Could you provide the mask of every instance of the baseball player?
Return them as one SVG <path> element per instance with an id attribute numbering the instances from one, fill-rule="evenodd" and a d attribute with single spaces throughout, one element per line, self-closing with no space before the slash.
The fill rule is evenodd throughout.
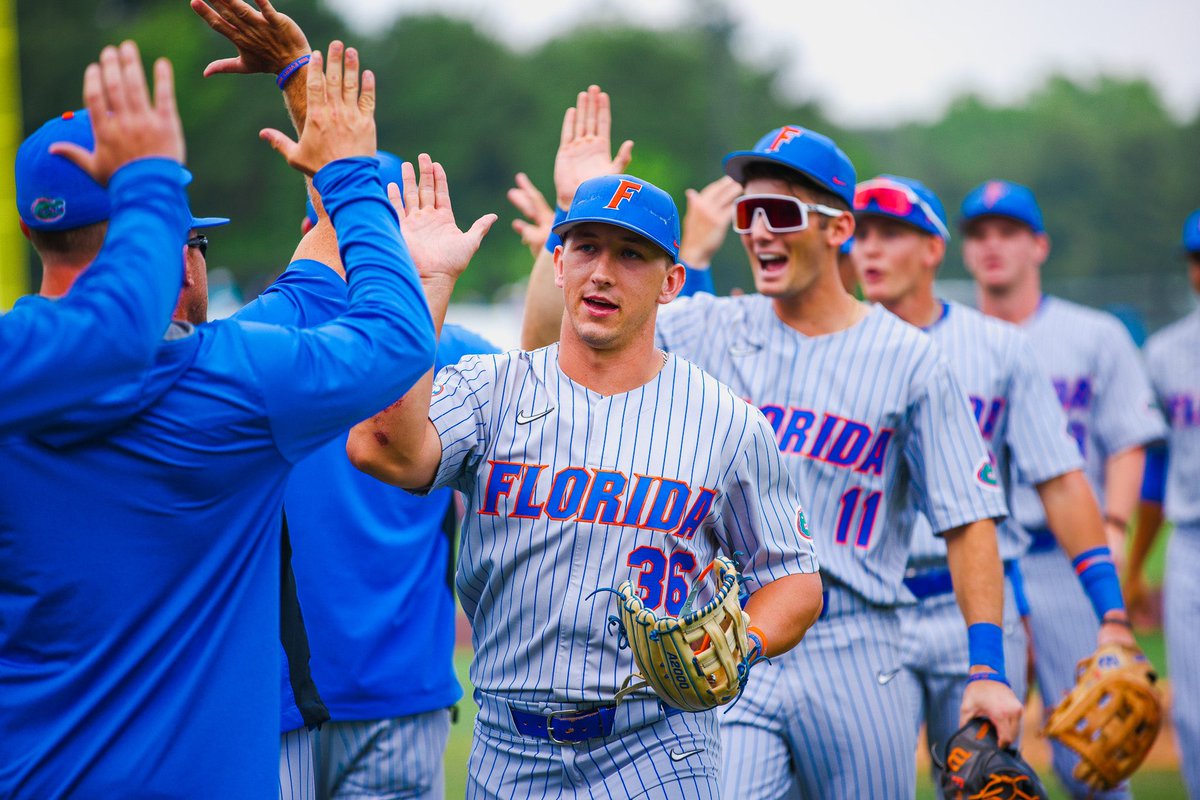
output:
<path id="1" fill-rule="evenodd" d="M 943 206 L 936 194 L 917 180 L 885 174 L 857 185 L 855 196 L 856 232 L 854 258 L 866 297 L 926 332 L 948 359 L 968 396 L 980 431 L 991 452 L 995 475 L 1007 489 L 1015 472 L 1036 488 L 1051 529 L 1076 564 L 1089 564 L 1078 576 L 1102 621 L 1099 643 L 1114 642 L 1134 646 L 1098 506 L 1084 475 L 1079 451 L 1067 432 L 1066 419 L 1049 382 L 1038 367 L 1029 344 L 1020 330 L 961 305 L 941 300 L 934 294 L 934 278 L 942 261 L 949 233 Z M 927 723 L 928 739 L 941 750 L 960 725 L 958 711 L 968 675 L 963 620 L 955 606 L 945 546 L 932 532 L 928 520 L 914 508 L 914 535 L 904 584 L 917 597 L 918 605 L 901 608 L 901 627 L 905 650 L 905 683 Z M 1018 698 L 1025 696 L 1027 639 L 1012 591 L 1005 591 L 1005 655 L 1008 678 Z M 999 526 L 1000 553 L 1010 577 L 1029 542 L 1023 531 L 1006 521 Z"/>
<path id="2" fill-rule="evenodd" d="M 1022 706 L 1002 680 L 1002 575 L 991 518 L 1004 515 L 1004 498 L 987 473 L 987 453 L 960 387 L 927 339 L 882 309 L 870 309 L 845 293 L 837 272 L 837 250 L 852 233 L 853 165 L 829 138 L 796 125 L 769 132 L 754 148 L 726 158 L 726 173 L 745 188 L 735 207 L 735 225 L 750 258 L 759 295 L 730 298 L 700 294 L 664 309 L 657 323 L 657 340 L 671 352 L 691 359 L 765 412 L 793 480 L 819 502 L 812 509 L 815 534 L 821 538 L 826 610 L 802 646 L 761 673 L 723 720 L 722 796 L 783 797 L 794 790 L 811 797 L 910 796 L 915 793 L 916 714 L 895 678 L 902 668 L 896 607 L 908 597 L 901 583 L 910 537 L 898 525 L 911 485 L 949 544 L 951 570 L 972 573 L 958 594 L 970 630 L 973 679 L 964 695 L 963 720 L 980 714 L 996 720 L 1003 741 L 1012 741 Z M 526 320 L 526 330 L 544 329 L 545 320 Z"/>
<path id="3" fill-rule="evenodd" d="M 1040 269 L 1051 249 L 1040 209 L 1030 189 L 1007 181 L 990 180 L 971 191 L 962 203 L 965 266 L 977 282 L 978 306 L 983 313 L 1020 326 L 1030 339 L 1042 371 L 1049 376 L 1068 418 L 1068 429 L 1082 453 L 1085 473 L 1100 503 L 1112 554 L 1118 561 L 1123 557 L 1125 528 L 1136 502 L 1142 478 L 1145 445 L 1163 437 L 1165 429 L 1138 354 L 1125 328 L 1112 316 L 1041 293 Z M 1099 631 L 1098 610 L 1074 578 L 1084 566 L 1072 562 L 1048 527 L 1046 513 L 1031 482 L 1022 476 L 1011 493 L 1012 518 L 1028 532 L 1032 542 L 1020 563 L 1029 599 L 1037 681 L 1048 709 L 1074 684 L 1075 664 L 1093 652 Z M 1053 768 L 1074 797 L 1087 797 L 1090 790 L 1071 776 L 1078 756 L 1054 742 Z M 1128 797 L 1127 788 L 1098 797 Z"/>
<path id="4" fill-rule="evenodd" d="M 1148 456 L 1142 501 L 1130 555 L 1128 589 L 1132 605 L 1144 599 L 1143 571 L 1145 560 L 1162 525 L 1164 495 L 1166 516 L 1175 527 L 1169 544 L 1164 579 L 1164 627 L 1172 695 L 1171 705 L 1183 775 L 1190 798 L 1200 798 L 1200 649 L 1193 631 L 1196 618 L 1200 618 L 1200 596 L 1195 577 L 1200 560 L 1200 366 L 1196 358 L 1196 344 L 1200 339 L 1200 309 L 1149 338 L 1144 351 L 1150 379 L 1169 425 L 1166 450 L 1159 449 Z M 1188 263 L 1188 277 L 1194 292 L 1200 295 L 1200 209 L 1186 219 L 1182 242 Z"/>
<path id="5" fill-rule="evenodd" d="M 120 50 L 105 49 L 98 67 L 85 74 L 85 95 L 96 116 L 74 111 L 45 124 L 20 145 L 16 162 L 16 190 L 21 229 L 42 257 L 45 277 L 89 266 L 66 297 L 60 287 L 47 287 L 50 299 L 23 298 L 0 321 L 0 434 L 28 431 L 92 400 L 106 391 L 134 380 L 150 363 L 180 290 L 179 250 L 189 223 L 181 162 L 184 146 L 168 61 L 155 63 L 155 103 L 149 99 L 143 78 L 120 81 L 123 66 L 141 65 L 135 44 L 129 43 Z M 92 120 L 95 124 L 94 152 L 84 160 L 87 174 L 65 156 L 73 150 L 63 144 L 93 148 Z M 68 239 L 87 242 L 82 263 L 65 263 Z M 113 77 L 106 89 L 101 74 Z"/>
<path id="6" fill-rule="evenodd" d="M 643 180 L 619 173 L 584 181 L 555 231 L 563 240 L 553 258 L 565 308 L 560 344 L 532 352 L 468 358 L 440 372 L 429 396 L 419 387 L 386 412 L 354 428 L 347 448 L 356 465 L 391 483 L 412 488 L 455 486 L 468 497 L 456 588 L 472 625 L 475 656 L 470 673 L 480 708 L 469 767 L 468 797 L 607 796 L 638 798 L 716 797 L 719 752 L 716 712 L 675 713 L 645 691 L 612 704 L 634 660 L 605 629 L 614 609 L 606 589 L 634 579 L 647 606 L 676 615 L 691 592 L 691 585 L 719 553 L 736 554 L 751 593 L 745 609 L 756 631 L 756 653 L 775 655 L 794 646 L 820 611 L 820 580 L 803 513 L 763 416 L 691 364 L 654 349 L 653 334 L 656 309 L 676 296 L 685 278 L 678 260 L 678 216 L 670 196 Z M 436 320 L 450 286 L 429 296 Z"/>
<path id="7" fill-rule="evenodd" d="M 226 320 L 197 325 L 182 321 L 192 302 L 203 304 L 200 247 L 185 249 L 189 280 L 152 368 L 134 388 L 33 437 L 11 437 L 0 450 L 0 570 L 0 767 L 0 795 L 8 797 L 108 796 L 267 797 L 276 791 L 279 738 L 279 510 L 290 465 L 407 389 L 433 363 L 433 324 L 374 163 L 374 77 L 367 71 L 359 82 L 357 51 L 332 44 L 327 71 L 317 52 L 307 76 L 309 121 L 297 145 L 275 130 L 263 134 L 296 168 L 313 178 L 337 229 L 351 297 L 344 315 L 310 330 Z"/>

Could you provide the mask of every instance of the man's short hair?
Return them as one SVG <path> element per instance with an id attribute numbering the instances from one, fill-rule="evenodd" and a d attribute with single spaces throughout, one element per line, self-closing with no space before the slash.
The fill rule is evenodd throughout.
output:
<path id="1" fill-rule="evenodd" d="M 69 255 L 89 260 L 93 259 L 99 252 L 106 236 L 108 221 L 104 221 L 65 230 L 52 231 L 29 228 L 28 233 L 30 241 L 39 254 Z"/>
<path id="2" fill-rule="evenodd" d="M 803 188 L 812 198 L 814 202 L 847 212 L 853 211 L 843 198 L 818 185 L 798 172 L 783 165 L 764 161 L 748 163 L 744 169 L 744 183 L 753 179 L 770 180 L 779 180 Z M 821 227 L 825 226 L 827 217 L 820 215 Z"/>

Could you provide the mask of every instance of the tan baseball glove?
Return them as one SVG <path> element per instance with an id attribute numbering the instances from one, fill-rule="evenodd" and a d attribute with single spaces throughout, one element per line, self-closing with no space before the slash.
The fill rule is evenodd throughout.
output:
<path id="1" fill-rule="evenodd" d="M 1112 644 L 1101 646 L 1092 656 L 1078 663 L 1076 684 L 1056 707 L 1046 724 L 1045 732 L 1079 754 L 1082 759 L 1073 774 L 1076 778 L 1097 789 L 1107 790 L 1115 787 L 1132 774 L 1146 757 L 1161 727 L 1163 703 L 1155 686 L 1157 675 L 1144 655 L 1137 649 Z"/>
<path id="2" fill-rule="evenodd" d="M 627 678 L 617 698 L 646 687 L 651 688 L 663 702 L 677 709 L 693 712 L 707 710 L 735 699 L 743 688 L 749 671 L 751 647 L 747 635 L 749 619 L 740 607 L 738 574 L 732 561 L 719 556 L 707 571 L 717 586 L 716 595 L 700 609 L 691 609 L 696 588 L 688 598 L 677 617 L 659 616 L 644 606 L 630 580 L 618 586 L 619 617 L 614 619 L 633 654 L 640 673 Z"/>

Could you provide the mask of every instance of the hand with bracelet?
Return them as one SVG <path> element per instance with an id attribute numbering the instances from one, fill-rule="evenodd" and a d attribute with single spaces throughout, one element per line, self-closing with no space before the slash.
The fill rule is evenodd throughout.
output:
<path id="1" fill-rule="evenodd" d="M 229 40 L 237 50 L 238 56 L 213 61 L 205 68 L 204 75 L 269 73 L 278 75 L 291 65 L 311 53 L 311 48 L 301 28 L 289 17 L 275 10 L 268 0 L 255 0 L 257 9 L 243 0 L 191 0 L 190 6 L 215 31 Z"/>

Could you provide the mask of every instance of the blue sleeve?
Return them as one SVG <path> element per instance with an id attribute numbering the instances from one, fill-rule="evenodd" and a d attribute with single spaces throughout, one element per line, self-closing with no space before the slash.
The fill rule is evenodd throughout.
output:
<path id="1" fill-rule="evenodd" d="M 493 344 L 483 337 L 463 327 L 452 324 L 445 324 L 440 337 L 434 366 L 435 373 L 446 366 L 456 364 L 466 355 L 491 354 L 497 354 L 501 351 Z"/>
<path id="2" fill-rule="evenodd" d="M 26 431 L 88 401 L 97 394 L 139 377 L 151 362 L 177 302 L 183 275 L 183 249 L 189 219 L 185 191 L 185 174 L 180 164 L 168 159 L 152 158 L 132 162 L 114 173 L 108 187 L 112 209 L 104 246 L 91 266 L 78 279 L 67 296 L 57 302 L 30 304 L 0 318 L 0 434 Z"/>
<path id="3" fill-rule="evenodd" d="M 686 272 L 685 282 L 678 297 L 689 297 L 701 292 L 715 294 L 715 289 L 711 269 L 698 269 L 685 264 Z"/>
<path id="4" fill-rule="evenodd" d="M 236 320 L 302 327 L 311 327 L 330 321 L 345 311 L 347 304 L 348 288 L 346 282 L 334 271 L 322 263 L 305 258 L 294 262 L 262 293 L 232 316 Z"/>
<path id="5" fill-rule="evenodd" d="M 375 158 L 349 158 L 329 163 L 313 179 L 337 232 L 341 259 L 346 268 L 349 300 L 343 315 L 310 329 L 242 322 L 238 330 L 257 377 L 276 446 L 285 457 L 295 463 L 321 444 L 402 397 L 433 364 L 435 347 L 433 322 L 412 259 L 401 236 L 395 211 L 385 195 Z"/>
<path id="6" fill-rule="evenodd" d="M 1169 459 L 1167 446 L 1163 445 L 1147 447 L 1143 481 L 1141 489 L 1141 500 L 1152 503 L 1163 504 L 1165 492 L 1167 469 Z"/>

